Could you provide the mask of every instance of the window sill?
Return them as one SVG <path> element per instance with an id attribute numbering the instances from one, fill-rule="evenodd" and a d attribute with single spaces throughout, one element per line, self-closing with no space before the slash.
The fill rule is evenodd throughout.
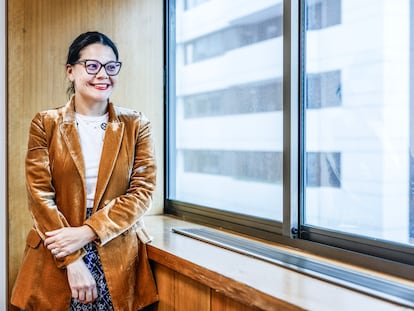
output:
<path id="1" fill-rule="evenodd" d="M 172 228 L 207 228 L 204 226 L 181 220 L 167 215 L 160 216 L 147 216 L 144 221 L 155 239 L 149 244 L 148 251 L 151 260 L 188 277 L 215 290 L 241 303 L 266 310 L 272 309 L 276 307 L 288 309 L 327 310 L 354 310 L 362 305 L 365 310 L 410 310 L 410 308 L 351 289 L 274 264 L 216 246 L 172 232 Z M 299 252 L 280 245 L 272 244 L 272 246 L 294 253 Z"/>

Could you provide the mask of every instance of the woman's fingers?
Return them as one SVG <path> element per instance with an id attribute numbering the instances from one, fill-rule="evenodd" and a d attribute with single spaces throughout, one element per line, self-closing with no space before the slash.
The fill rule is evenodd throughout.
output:
<path id="1" fill-rule="evenodd" d="M 87 291 L 85 297 L 85 299 L 84 303 L 92 303 L 97 297 L 97 290 L 95 286 L 93 289 Z"/>
<path id="2" fill-rule="evenodd" d="M 77 299 L 83 303 L 91 303 L 98 297 L 96 283 L 92 275 L 81 258 L 72 263 L 67 266 L 67 273 L 69 285 L 71 289 L 73 299 Z"/>
<path id="3" fill-rule="evenodd" d="M 85 292 L 84 290 L 80 290 L 79 292 L 78 290 L 78 300 L 82 302 L 86 301 L 85 300 L 85 295 L 86 297 Z"/>
<path id="4" fill-rule="evenodd" d="M 89 226 L 84 225 L 80 227 L 66 227 L 51 231 L 45 233 L 46 237 L 44 241 L 44 245 L 51 251 L 55 249 L 59 250 L 57 257 L 63 257 L 68 255 L 84 247 L 88 243 L 96 238 L 96 235 L 93 231 Z"/>
<path id="5" fill-rule="evenodd" d="M 95 285 L 92 285 L 92 287 L 88 287 L 82 290 L 78 290 L 76 294 L 77 298 L 76 298 L 72 296 L 74 298 L 79 300 L 80 302 L 85 303 L 92 303 L 97 297 L 97 289 Z"/>

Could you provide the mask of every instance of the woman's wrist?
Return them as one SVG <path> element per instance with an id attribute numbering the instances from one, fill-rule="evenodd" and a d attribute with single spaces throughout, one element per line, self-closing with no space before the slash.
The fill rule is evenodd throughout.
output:
<path id="1" fill-rule="evenodd" d="M 82 227 L 85 232 L 85 233 L 84 237 L 86 238 L 88 242 L 90 242 L 94 241 L 98 239 L 98 237 L 94 230 L 89 226 L 87 225 L 83 225 Z"/>

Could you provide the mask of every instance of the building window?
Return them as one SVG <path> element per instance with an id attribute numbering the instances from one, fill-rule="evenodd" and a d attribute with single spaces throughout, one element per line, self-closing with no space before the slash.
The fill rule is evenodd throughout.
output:
<path id="1" fill-rule="evenodd" d="M 225 176 L 241 180 L 247 180 L 268 183 L 281 183 L 282 179 L 282 152 L 238 151 L 216 150 L 184 150 L 184 171 L 189 172 Z"/>
<path id="2" fill-rule="evenodd" d="M 342 13 L 341 4 L 341 0 L 312 0 L 307 2 L 307 13 L 306 26 L 307 30 L 318 30 L 340 24 L 341 22 L 341 11 Z"/>
<path id="3" fill-rule="evenodd" d="M 239 24 L 235 26 L 230 26 L 203 36 L 192 40 L 185 43 L 185 63 L 189 64 L 190 63 L 197 62 L 219 56 L 229 51 L 254 44 L 263 41 L 282 36 L 282 25 L 283 21 L 281 15 L 264 20 L 246 24 Z"/>
<path id="4" fill-rule="evenodd" d="M 282 111 L 282 81 L 279 79 L 271 81 L 260 81 L 249 84 L 239 85 L 223 89 L 216 90 L 208 92 L 183 96 L 184 114 L 184 118 L 190 118 L 207 117 L 229 115 L 248 114 L 278 111 Z"/>
<path id="5" fill-rule="evenodd" d="M 306 187 L 330 187 L 339 188 L 341 185 L 341 154 L 338 152 L 306 152 Z"/>
<path id="6" fill-rule="evenodd" d="M 306 103 L 308 109 L 315 109 L 340 106 L 341 104 L 341 79 L 340 70 L 333 71 L 314 74 L 312 73 L 307 74 L 307 99 Z"/>

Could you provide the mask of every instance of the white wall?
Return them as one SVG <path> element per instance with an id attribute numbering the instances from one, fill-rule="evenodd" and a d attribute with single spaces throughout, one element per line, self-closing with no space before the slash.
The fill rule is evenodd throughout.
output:
<path id="1" fill-rule="evenodd" d="M 6 113 L 6 53 L 5 55 L 6 47 L 6 0 L 0 0 L 0 81 L 0 310 L 7 310 L 6 298 L 7 296 L 7 289 L 6 282 L 8 273 L 6 268 L 7 242 L 7 231 L 6 210 L 7 206 L 6 191 L 6 153 L 7 149 L 6 138 L 7 122 Z"/>

